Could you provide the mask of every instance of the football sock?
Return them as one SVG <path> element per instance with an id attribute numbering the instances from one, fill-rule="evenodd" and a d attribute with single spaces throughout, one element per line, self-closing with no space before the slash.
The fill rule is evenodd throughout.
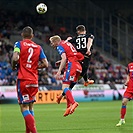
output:
<path id="1" fill-rule="evenodd" d="M 34 116 L 34 111 L 33 110 L 29 110 L 32 116 Z"/>
<path id="2" fill-rule="evenodd" d="M 26 122 L 25 120 L 26 132 L 26 133 L 30 133 L 30 129 L 28 127 L 26 123 Z"/>
<path id="3" fill-rule="evenodd" d="M 24 110 L 26 111 L 22 112 L 22 114 L 25 120 L 26 126 L 27 127 L 26 130 L 27 128 L 33 133 L 37 133 L 37 130 L 36 129 L 34 117 L 32 115 L 29 110 Z"/>
<path id="4" fill-rule="evenodd" d="M 69 88 L 72 90 L 73 87 L 75 86 L 76 82 L 73 82 L 71 83 Z M 65 94 L 63 90 L 62 96 L 65 96 Z"/>
<path id="5" fill-rule="evenodd" d="M 75 102 L 75 101 L 70 90 L 68 89 L 70 88 L 65 88 L 64 91 L 65 95 L 66 93 L 66 98 L 69 98 L 67 99 L 71 102 L 70 103 L 74 104 Z"/>
<path id="6" fill-rule="evenodd" d="M 26 129 L 26 133 L 30 133 L 30 130 L 27 125 L 25 121 Z M 31 115 L 34 116 L 34 111 L 32 110 L 30 110 Z"/>
<path id="7" fill-rule="evenodd" d="M 67 108 L 69 108 L 71 104 L 71 103 L 67 97 L 66 95 L 67 104 Z"/>
<path id="8" fill-rule="evenodd" d="M 87 82 L 88 80 L 88 76 L 86 72 L 83 77 L 84 81 Z"/>
<path id="9" fill-rule="evenodd" d="M 126 106 L 122 105 L 121 112 L 121 119 L 124 119 L 126 112 Z"/>
<path id="10" fill-rule="evenodd" d="M 65 96 L 65 94 L 63 90 L 62 96 Z"/>

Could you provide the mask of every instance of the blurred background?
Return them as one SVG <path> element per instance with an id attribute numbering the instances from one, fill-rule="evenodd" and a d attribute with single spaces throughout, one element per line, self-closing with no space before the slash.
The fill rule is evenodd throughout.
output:
<path id="1" fill-rule="evenodd" d="M 81 80 L 78 87 L 74 89 L 84 90 L 84 95 L 89 98 L 90 90 L 97 91 L 102 90 L 112 90 L 111 95 L 112 99 L 120 99 L 123 92 L 125 79 L 126 79 L 126 67 L 128 63 L 132 61 L 133 57 L 133 12 L 132 8 L 133 2 L 132 0 L 110 0 L 112 1 L 104 0 L 40 0 L 0 0 L 0 97 L 3 98 L 7 95 L 3 92 L 9 92 L 10 97 L 11 92 L 15 92 L 16 76 L 17 72 L 13 72 L 11 68 L 11 59 L 13 51 L 14 42 L 21 40 L 21 36 L 20 36 L 22 29 L 26 26 L 31 26 L 34 30 L 35 38 L 34 36 L 34 41 L 42 46 L 49 61 L 49 67 L 45 70 L 39 71 L 39 79 L 40 91 L 45 90 L 61 90 L 61 83 L 62 75 L 60 80 L 56 80 L 54 76 L 58 69 L 55 65 L 55 62 L 60 59 L 58 53 L 50 47 L 49 42 L 49 37 L 56 34 L 60 35 L 64 40 L 69 36 L 75 36 L 75 27 L 80 24 L 85 25 L 88 33 L 92 33 L 95 37 L 93 47 L 94 45 L 94 49 L 92 53 L 92 58 L 88 70 L 88 74 L 90 78 L 95 80 L 95 84 L 87 87 L 82 86 L 83 81 Z M 39 15 L 36 11 L 36 5 L 40 3 L 40 2 L 44 3 L 48 6 L 48 10 L 44 15 Z M 101 94 L 99 98 L 98 96 L 89 100 L 98 100 L 101 96 Z"/>

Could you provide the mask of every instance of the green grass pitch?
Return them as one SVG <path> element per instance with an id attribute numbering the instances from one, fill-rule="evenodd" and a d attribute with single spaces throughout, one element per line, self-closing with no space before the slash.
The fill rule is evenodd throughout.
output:
<path id="1" fill-rule="evenodd" d="M 119 118 L 120 114 L 119 114 L 121 106 L 121 101 L 113 101 L 109 102 L 89 102 L 79 103 L 79 107 L 77 109 L 73 114 L 63 118 L 63 114 L 65 110 L 66 105 L 64 104 L 59 104 L 61 105 L 55 104 L 46 104 L 36 105 L 34 106 L 35 116 L 38 133 L 129 133 L 133 132 L 133 106 L 132 102 L 129 102 L 127 108 L 126 120 L 126 124 L 121 126 L 122 127 L 117 127 L 115 126 L 119 120 Z M 0 105 L 0 133 L 25 133 L 24 121 L 19 109 L 19 105 L 15 104 L 7 104 L 3 105 Z"/>

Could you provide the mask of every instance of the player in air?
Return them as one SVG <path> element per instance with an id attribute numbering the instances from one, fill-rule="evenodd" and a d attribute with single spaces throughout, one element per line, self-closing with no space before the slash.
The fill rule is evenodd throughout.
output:
<path id="1" fill-rule="evenodd" d="M 77 80 L 80 80 L 83 76 L 83 78 L 85 82 L 84 81 L 84 86 L 88 86 L 89 84 L 93 84 L 94 82 L 94 80 L 92 80 L 88 79 L 88 75 L 87 72 L 89 65 L 90 60 L 91 58 L 91 54 L 92 48 L 94 37 L 92 34 L 87 35 L 86 32 L 85 26 L 83 25 L 78 25 L 76 28 L 77 36 L 73 38 L 72 37 L 68 37 L 66 41 L 68 41 L 73 44 L 77 51 L 83 54 L 84 55 L 84 59 L 81 63 L 82 69 L 82 74 L 81 72 L 79 79 Z M 56 102 L 59 104 L 63 96 L 65 96 L 65 95 L 63 92 L 61 95 L 57 96 L 57 98 Z M 74 83 L 70 85 L 71 90 L 73 88 L 75 84 Z M 57 67 L 58 65 L 60 62 L 61 61 L 57 61 L 56 63 Z"/>
<path id="2" fill-rule="evenodd" d="M 123 125 L 121 124 L 125 124 L 125 120 L 124 117 L 125 119 L 126 110 L 126 106 L 129 100 L 130 101 L 132 98 L 133 100 L 133 62 L 131 63 L 129 63 L 127 68 L 128 76 L 127 74 L 127 79 L 125 83 L 125 84 L 127 87 L 125 92 L 124 93 L 122 103 L 121 111 L 120 114 L 121 112 L 121 117 L 118 123 L 119 124 L 116 124 L 117 127 Z"/>
<path id="3" fill-rule="evenodd" d="M 91 54 L 92 48 L 94 37 L 92 34 L 86 34 L 86 29 L 84 25 L 78 25 L 76 28 L 77 36 L 73 38 L 69 37 L 68 38 L 67 40 L 73 44 L 78 52 L 82 53 L 84 55 L 84 59 L 81 64 L 82 66 L 82 72 L 80 76 L 80 77 L 84 77 L 83 78 L 85 82 L 84 81 L 84 86 L 88 86 L 89 84 L 93 84 L 94 82 L 94 80 L 92 80 L 88 79 L 88 75 L 87 72 L 89 65 L 90 60 L 91 58 Z"/>
<path id="4" fill-rule="evenodd" d="M 38 91 L 38 69 L 48 67 L 48 62 L 43 50 L 40 45 L 38 45 L 32 41 L 33 35 L 33 30 L 31 27 L 27 26 L 22 31 L 22 36 L 23 40 L 15 43 L 13 55 L 12 60 L 12 69 L 15 70 L 17 69 L 18 70 L 17 83 L 17 88 L 18 102 L 20 106 L 20 109 L 25 121 L 26 131 L 26 133 L 37 133 L 34 116 L 33 105 L 35 101 L 35 96 Z"/>
<path id="5" fill-rule="evenodd" d="M 54 48 L 56 48 L 58 52 L 61 56 L 61 60 L 59 68 L 57 74 L 55 76 L 57 80 L 60 76 L 62 69 L 64 69 L 65 68 L 63 81 L 62 85 L 62 89 L 63 91 L 66 96 L 67 104 L 67 108 L 64 114 L 64 116 L 66 116 L 73 113 L 74 112 L 78 105 L 78 104 L 74 99 L 71 92 L 70 85 L 70 84 L 75 83 L 77 82 L 78 78 L 82 71 L 82 68 L 79 62 L 80 61 L 84 58 L 82 54 L 77 52 L 73 45 L 69 42 L 61 40 L 61 38 L 57 35 L 50 37 L 51 46 Z"/>

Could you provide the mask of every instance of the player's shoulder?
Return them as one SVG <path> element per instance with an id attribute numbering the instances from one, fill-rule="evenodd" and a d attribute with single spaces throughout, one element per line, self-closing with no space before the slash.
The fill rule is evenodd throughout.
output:
<path id="1" fill-rule="evenodd" d="M 14 48 L 19 47 L 20 47 L 20 41 L 16 41 L 14 44 Z"/>
<path id="2" fill-rule="evenodd" d="M 20 44 L 20 41 L 17 41 L 13 44 L 15 45 Z"/>
<path id="3" fill-rule="evenodd" d="M 94 39 L 94 35 L 90 33 L 86 35 L 88 39 L 89 38 Z"/>

